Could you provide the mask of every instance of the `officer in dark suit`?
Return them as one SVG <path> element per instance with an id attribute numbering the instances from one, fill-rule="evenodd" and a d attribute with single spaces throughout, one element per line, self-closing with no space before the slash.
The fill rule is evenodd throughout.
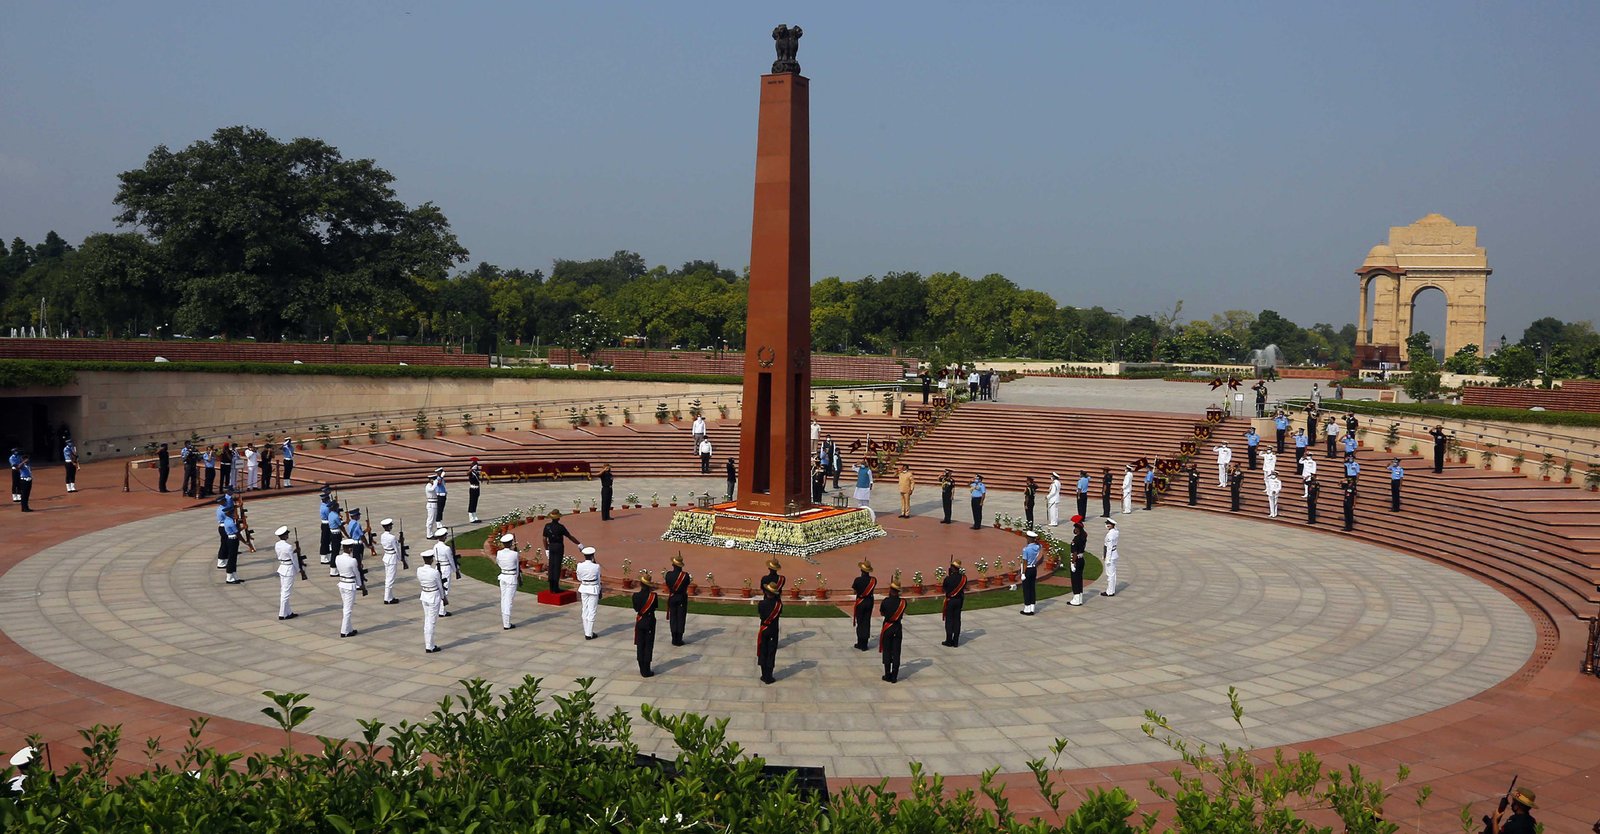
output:
<path id="1" fill-rule="evenodd" d="M 1024 505 L 1024 511 L 1026 526 L 1030 529 L 1034 527 L 1034 511 L 1036 495 L 1039 487 L 1031 475 L 1026 477 L 1023 493 Z"/>
<path id="2" fill-rule="evenodd" d="M 952 470 L 945 469 L 939 481 L 941 493 L 943 516 L 941 523 L 946 524 L 952 523 L 954 481 Z"/>
<path id="3" fill-rule="evenodd" d="M 603 464 L 599 477 L 601 490 L 600 495 L 600 505 L 602 522 L 612 520 L 611 514 L 614 492 L 614 477 L 609 464 Z"/>
<path id="4" fill-rule="evenodd" d="M 922 396 L 922 402 L 924 405 L 929 404 L 930 400 L 931 388 L 932 382 L 930 374 L 925 369 L 920 375 L 920 380 Z"/>
<path id="5" fill-rule="evenodd" d="M 868 647 L 871 614 L 875 599 L 874 595 L 876 581 L 872 574 L 871 562 L 863 561 L 858 564 L 861 573 L 853 582 L 854 604 L 852 615 L 855 623 L 857 639 L 855 645 L 856 650 L 866 651 Z"/>
<path id="6" fill-rule="evenodd" d="M 737 467 L 734 458 L 727 458 L 725 467 L 726 487 L 726 496 L 727 500 L 733 500 L 736 493 L 737 477 Z M 818 489 L 816 501 L 820 504 L 820 489 Z"/>
<path id="7" fill-rule="evenodd" d="M 164 493 L 169 492 L 168 485 L 170 470 L 170 455 L 167 443 L 161 443 L 157 452 L 158 466 L 158 491 Z M 72 459 L 68 460 L 66 464 L 68 491 L 75 491 L 75 475 L 77 467 L 75 450 Z"/>
<path id="8" fill-rule="evenodd" d="M 891 583 L 888 594 L 882 604 L 880 610 L 883 621 L 880 633 L 879 649 L 882 655 L 884 670 L 883 680 L 892 683 L 897 682 L 900 663 L 903 634 L 903 620 L 907 605 L 900 595 L 901 588 L 898 583 Z"/>
<path id="9" fill-rule="evenodd" d="M 1111 514 L 1112 480 L 1112 476 L 1109 467 L 1104 467 L 1102 477 L 1102 518 L 1109 518 Z M 1083 511 L 1078 515 L 1087 515 Z"/>
<path id="10" fill-rule="evenodd" d="M 1438 425 L 1428 433 L 1433 439 L 1434 465 L 1432 470 L 1436 473 L 1442 473 L 1449 438 L 1442 425 Z"/>
<path id="11" fill-rule="evenodd" d="M 1317 522 L 1317 504 L 1320 492 L 1320 484 L 1314 475 L 1306 482 L 1306 503 L 1307 523 L 1314 526 Z"/>
<path id="12" fill-rule="evenodd" d="M 967 580 L 960 560 L 952 560 L 942 586 L 944 597 L 942 616 L 945 628 L 945 639 L 942 644 L 947 647 L 957 647 L 959 643 L 961 617 Z"/>
<path id="13" fill-rule="evenodd" d="M 820 461 L 813 460 L 812 465 L 811 477 L 812 485 L 812 501 L 816 504 L 822 504 L 824 491 L 826 487 L 826 470 Z M 732 462 L 730 458 L 730 467 Z"/>
<path id="14" fill-rule="evenodd" d="M 180 459 L 183 470 L 183 477 L 180 490 L 185 497 L 198 497 L 198 471 L 199 453 L 186 440 L 180 451 Z"/>
<path id="15" fill-rule="evenodd" d="M 680 553 L 671 559 L 672 568 L 664 574 L 664 586 L 668 594 L 668 617 L 672 646 L 684 646 L 683 634 L 685 626 L 688 601 L 688 587 L 691 582 L 691 576 L 684 568 L 684 560 Z"/>
<path id="16" fill-rule="evenodd" d="M 581 543 L 565 527 L 560 520 L 562 513 L 558 510 L 550 510 L 549 521 L 542 530 L 543 541 L 547 552 L 547 574 L 549 590 L 553 593 L 559 591 L 565 541 L 569 540 L 580 547 Z"/>
<path id="17" fill-rule="evenodd" d="M 1238 464 L 1232 464 L 1230 468 L 1229 482 L 1230 496 L 1230 511 L 1237 513 L 1240 509 L 1240 492 L 1245 477 Z"/>
<path id="18" fill-rule="evenodd" d="M 1188 506 L 1196 506 L 1198 499 L 1198 490 L 1199 476 L 1197 467 L 1192 463 L 1187 467 L 1188 501 Z"/>
<path id="19" fill-rule="evenodd" d="M 781 614 L 783 606 L 780 597 L 780 588 L 776 583 L 768 582 L 763 585 L 763 599 L 758 605 L 758 617 L 760 622 L 757 639 L 758 664 L 761 672 L 761 681 L 765 684 L 771 684 L 775 682 L 773 674 L 779 638 Z"/>
<path id="20" fill-rule="evenodd" d="M 636 615 L 634 638 L 637 659 L 641 676 L 647 678 L 654 675 L 651 668 L 656 624 L 655 613 L 658 606 L 659 597 L 656 591 L 647 585 L 643 585 L 632 597 L 632 605 Z"/>
<path id="21" fill-rule="evenodd" d="M 1354 523 L 1354 508 L 1357 495 L 1357 486 L 1355 478 L 1346 478 L 1342 487 L 1344 519 L 1344 531 L 1353 531 Z"/>

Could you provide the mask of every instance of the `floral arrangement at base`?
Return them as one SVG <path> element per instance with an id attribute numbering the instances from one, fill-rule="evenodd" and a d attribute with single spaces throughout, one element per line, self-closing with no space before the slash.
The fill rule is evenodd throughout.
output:
<path id="1" fill-rule="evenodd" d="M 716 516 L 710 513 L 684 511 L 675 513 L 667 531 L 662 536 L 662 540 L 725 548 L 730 540 L 735 548 L 753 552 L 794 556 L 809 560 L 817 554 L 888 535 L 864 509 L 809 522 L 780 519 L 761 519 L 754 537 L 714 534 Z"/>

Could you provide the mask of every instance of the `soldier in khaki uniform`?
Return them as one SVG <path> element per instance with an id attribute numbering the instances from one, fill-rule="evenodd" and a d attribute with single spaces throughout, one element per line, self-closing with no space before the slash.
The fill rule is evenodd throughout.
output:
<path id="1" fill-rule="evenodd" d="M 898 481 L 901 508 L 899 518 L 911 518 L 910 501 L 915 488 L 915 481 L 910 466 L 901 464 Z"/>

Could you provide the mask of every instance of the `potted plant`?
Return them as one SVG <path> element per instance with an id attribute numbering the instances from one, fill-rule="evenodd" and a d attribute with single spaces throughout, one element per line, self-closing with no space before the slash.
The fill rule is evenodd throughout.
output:
<path id="1" fill-rule="evenodd" d="M 990 564 L 987 559 L 980 557 L 975 562 L 975 567 L 980 576 L 980 580 L 979 584 L 980 588 L 988 588 L 990 584 L 990 579 L 988 575 Z"/>
<path id="2" fill-rule="evenodd" d="M 622 506 L 626 507 L 631 505 L 637 508 L 639 504 L 639 496 L 635 493 L 628 493 L 624 498 Z"/>
<path id="3" fill-rule="evenodd" d="M 562 573 L 563 577 L 570 578 L 575 576 L 576 558 L 571 555 L 563 556 L 562 565 Z"/>
<path id="4" fill-rule="evenodd" d="M 1589 491 L 1594 492 L 1600 491 L 1600 464 L 1591 464 L 1584 477 L 1584 482 Z"/>
<path id="5" fill-rule="evenodd" d="M 1391 422 L 1385 431 L 1383 445 L 1386 453 L 1392 453 L 1394 446 L 1398 444 L 1400 424 L 1397 422 Z"/>
<path id="6" fill-rule="evenodd" d="M 655 415 L 659 424 L 666 424 L 670 413 L 666 402 L 659 402 L 655 410 Z"/>
<path id="7" fill-rule="evenodd" d="M 673 494 L 670 499 L 669 506 L 676 507 L 678 502 L 678 496 L 675 494 Z"/>
<path id="8" fill-rule="evenodd" d="M 1420 457 L 1420 450 L 1419 446 L 1416 442 L 1412 442 L 1408 449 L 1409 455 L 1412 457 Z"/>
<path id="9" fill-rule="evenodd" d="M 1554 468 L 1554 461 L 1555 457 L 1553 452 L 1546 451 L 1542 456 L 1539 468 L 1539 472 L 1542 480 L 1547 481 L 1551 480 L 1551 472 Z"/>
<path id="10" fill-rule="evenodd" d="M 430 421 L 425 411 L 420 409 L 416 413 L 413 420 L 417 434 L 419 438 L 425 438 L 428 432 Z"/>
<path id="11" fill-rule="evenodd" d="M 892 416 L 894 408 L 894 392 L 885 392 L 882 397 L 883 403 L 883 414 Z"/>
<path id="12" fill-rule="evenodd" d="M 581 499 L 573 499 L 573 514 L 581 514 L 581 508 L 582 506 Z"/>
<path id="13" fill-rule="evenodd" d="M 694 580 L 691 573 L 688 589 L 688 595 L 698 595 L 699 591 L 699 585 Z"/>
<path id="14" fill-rule="evenodd" d="M 1495 452 L 1496 444 L 1488 443 L 1480 452 L 1480 462 L 1484 470 L 1491 470 L 1496 456 Z"/>
<path id="15" fill-rule="evenodd" d="M 468 413 L 463 413 L 461 421 L 461 426 L 464 432 L 468 435 L 472 435 L 475 424 L 472 418 L 472 414 Z"/>
<path id="16" fill-rule="evenodd" d="M 602 427 L 607 425 L 607 415 L 605 405 L 602 403 L 595 406 L 595 421 L 597 425 Z"/>
<path id="17" fill-rule="evenodd" d="M 648 587 L 650 587 L 653 580 L 653 574 L 648 570 L 640 570 L 638 573 L 638 580 L 641 585 Z"/>
<path id="18" fill-rule="evenodd" d="M 1526 461 L 1526 455 L 1519 451 L 1519 453 L 1513 457 L 1511 471 L 1514 473 L 1520 473 L 1522 464 Z"/>
<path id="19" fill-rule="evenodd" d="M 742 597 L 748 599 L 752 597 L 753 595 L 752 581 L 748 578 L 743 581 L 742 592 Z"/>
<path id="20" fill-rule="evenodd" d="M 711 596 L 720 596 L 722 592 L 721 588 L 717 585 L 713 572 L 707 572 L 705 579 Z"/>
<path id="21" fill-rule="evenodd" d="M 598 504 L 597 499 L 591 498 L 589 512 L 598 512 Z"/>
<path id="22" fill-rule="evenodd" d="M 1565 459 L 1561 468 L 1562 474 L 1562 483 L 1567 484 L 1572 483 L 1572 473 L 1573 465 L 1571 459 Z"/>
<path id="23" fill-rule="evenodd" d="M 632 415 L 631 408 L 627 407 L 624 407 L 622 412 L 623 414 L 624 424 L 631 424 L 632 420 Z"/>
<path id="24" fill-rule="evenodd" d="M 331 441 L 331 434 L 329 425 L 325 424 L 320 424 L 315 427 L 316 438 L 322 450 L 328 449 Z"/>
<path id="25" fill-rule="evenodd" d="M 727 405 L 722 403 L 718 403 L 717 407 L 720 419 L 727 419 L 729 414 L 729 409 Z"/>
<path id="26" fill-rule="evenodd" d="M 652 508 L 659 508 L 659 493 L 652 493 L 650 500 Z"/>
<path id="27" fill-rule="evenodd" d="M 925 587 L 923 575 L 921 571 L 914 571 L 912 579 L 912 583 L 915 593 L 919 595 L 925 593 Z"/>
<path id="28" fill-rule="evenodd" d="M 826 579 L 820 571 L 815 574 L 817 582 L 817 598 L 820 600 L 826 600 L 828 597 L 828 591 Z"/>
<path id="29" fill-rule="evenodd" d="M 547 510 L 548 508 L 546 504 L 541 503 L 534 506 L 538 520 L 545 520 L 547 517 Z"/>
<path id="30" fill-rule="evenodd" d="M 632 563 L 631 559 L 624 559 L 622 562 L 622 580 L 623 588 L 630 590 L 635 587 L 635 582 L 631 577 Z"/>
<path id="31" fill-rule="evenodd" d="M 689 410 L 692 418 L 699 418 L 703 412 L 701 402 L 698 398 L 691 401 Z"/>
<path id="32" fill-rule="evenodd" d="M 831 393 L 828 395 L 826 409 L 830 415 L 837 417 L 840 412 L 840 405 L 837 393 Z"/>
<path id="33" fill-rule="evenodd" d="M 805 580 L 796 578 L 788 590 L 790 600 L 800 600 L 805 582 Z"/>
<path id="34" fill-rule="evenodd" d="M 1452 456 L 1456 457 L 1459 463 L 1463 464 L 1467 463 L 1468 451 L 1454 434 L 1447 439 L 1447 453 Z"/>
<path id="35" fill-rule="evenodd" d="M 533 415 L 531 421 L 531 426 L 534 430 L 542 427 L 542 411 L 536 411 Z"/>

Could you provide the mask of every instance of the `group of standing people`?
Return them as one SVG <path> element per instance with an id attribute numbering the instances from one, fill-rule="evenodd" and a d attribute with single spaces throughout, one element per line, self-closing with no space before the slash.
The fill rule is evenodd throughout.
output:
<path id="1" fill-rule="evenodd" d="M 210 444 L 201 450 L 191 441 L 184 441 L 178 453 L 182 474 L 180 491 L 185 497 L 208 498 L 218 494 L 231 494 L 272 488 L 276 474 L 279 488 L 291 488 L 295 453 L 295 440 L 286 437 L 281 443 L 264 443 L 259 448 L 252 442 L 244 444 L 224 443 L 220 446 Z M 171 461 L 168 444 L 162 442 L 157 451 L 158 491 L 168 493 Z M 278 462 L 281 457 L 281 474 Z"/>

